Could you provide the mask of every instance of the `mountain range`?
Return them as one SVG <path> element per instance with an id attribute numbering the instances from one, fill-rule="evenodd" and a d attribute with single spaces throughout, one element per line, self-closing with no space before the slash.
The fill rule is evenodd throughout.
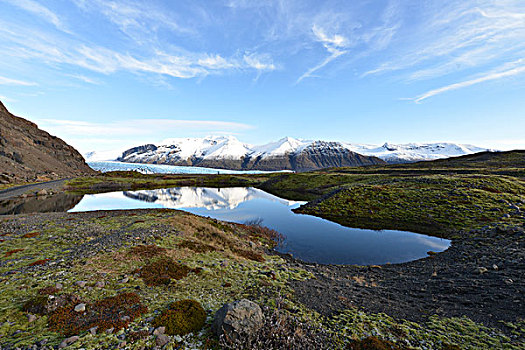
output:
<path id="1" fill-rule="evenodd" d="M 86 154 L 87 161 L 112 160 L 134 163 L 161 164 L 222 168 L 238 170 L 286 170 L 303 171 L 338 166 L 352 166 L 373 165 L 389 163 L 402 163 L 437 159 L 476 153 L 488 150 L 476 146 L 451 143 L 430 143 L 422 144 L 414 143 L 397 145 L 386 143 L 380 146 L 315 140 L 302 140 L 288 137 L 263 145 L 251 145 L 240 141 L 232 136 L 212 136 L 203 138 L 177 138 L 165 140 L 159 144 L 148 144 L 131 148 L 125 151 L 117 157 L 115 154 L 93 152 Z"/>

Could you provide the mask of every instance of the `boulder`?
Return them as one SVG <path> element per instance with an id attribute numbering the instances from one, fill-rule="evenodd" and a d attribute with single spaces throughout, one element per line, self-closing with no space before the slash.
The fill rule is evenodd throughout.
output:
<path id="1" fill-rule="evenodd" d="M 262 327 L 264 320 L 264 316 L 259 305 L 246 299 L 241 300 L 226 304 L 216 312 L 212 328 L 213 332 L 219 337 L 223 336 L 227 339 L 236 339 L 241 336 L 247 336 L 252 335 Z"/>

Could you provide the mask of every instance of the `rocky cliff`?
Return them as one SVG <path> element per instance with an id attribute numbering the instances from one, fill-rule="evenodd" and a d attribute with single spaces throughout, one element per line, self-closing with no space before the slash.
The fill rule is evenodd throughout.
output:
<path id="1" fill-rule="evenodd" d="M 0 183 L 50 180 L 60 178 L 89 174 L 94 172 L 87 164 L 79 152 L 59 138 L 39 129 L 37 125 L 29 121 L 11 114 L 0 101 Z"/>

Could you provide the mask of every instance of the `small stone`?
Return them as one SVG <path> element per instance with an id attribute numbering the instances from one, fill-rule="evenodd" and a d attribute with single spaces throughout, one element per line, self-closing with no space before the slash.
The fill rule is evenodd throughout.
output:
<path id="1" fill-rule="evenodd" d="M 96 326 L 89 329 L 90 334 L 95 335 L 96 335 L 98 328 L 98 326 Z"/>
<path id="2" fill-rule="evenodd" d="M 123 341 L 119 343 L 118 347 L 121 348 L 125 347 L 127 344 L 127 342 L 125 341 Z"/>
<path id="3" fill-rule="evenodd" d="M 67 338 L 62 341 L 59 346 L 59 349 L 66 347 L 71 344 L 77 341 L 80 338 L 77 336 L 74 336 Z"/>
<path id="4" fill-rule="evenodd" d="M 119 319 L 124 322 L 125 322 L 130 320 L 130 316 L 129 316 L 125 315 L 127 316 L 123 316 Z"/>
<path id="5" fill-rule="evenodd" d="M 508 286 L 509 285 L 513 284 L 514 281 L 513 280 L 509 278 L 510 279 L 506 279 L 505 282 Z"/>
<path id="6" fill-rule="evenodd" d="M 437 271 L 435 271 L 432 273 L 432 277 L 437 277 Z"/>
<path id="7" fill-rule="evenodd" d="M 107 329 L 105 332 L 108 334 L 112 334 L 114 330 L 113 326 L 112 328 Z"/>
<path id="8" fill-rule="evenodd" d="M 105 282 L 103 281 L 98 281 L 97 283 L 96 281 L 95 287 L 98 288 L 104 288 L 105 286 Z"/>
<path id="9" fill-rule="evenodd" d="M 483 274 L 489 271 L 488 270 L 488 269 L 484 267 L 479 267 L 478 266 L 477 271 L 479 274 Z"/>
<path id="10" fill-rule="evenodd" d="M 493 264 L 492 266 L 493 270 L 498 270 L 499 269 L 498 266 L 499 265 Z"/>
<path id="11" fill-rule="evenodd" d="M 44 196 L 48 195 L 48 191 L 44 189 L 41 190 L 36 193 L 37 196 Z"/>
<path id="12" fill-rule="evenodd" d="M 36 321 L 37 318 L 38 317 L 32 314 L 28 314 L 30 315 L 27 315 L 28 319 L 28 323 L 32 323 L 32 322 Z"/>
<path id="13" fill-rule="evenodd" d="M 511 217 L 510 214 L 506 213 L 508 214 L 505 214 L 501 217 L 504 218 L 510 218 Z"/>
<path id="14" fill-rule="evenodd" d="M 59 290 L 63 289 L 63 284 L 61 283 L 56 283 L 55 286 L 55 288 Z"/>
<path id="15" fill-rule="evenodd" d="M 160 334 L 156 336 L 156 345 L 161 347 L 167 344 L 169 341 L 170 340 L 169 337 L 163 334 Z"/>
<path id="16" fill-rule="evenodd" d="M 81 288 L 84 288 L 86 286 L 87 282 L 85 281 L 79 281 L 75 282 L 75 285 Z"/>
<path id="17" fill-rule="evenodd" d="M 161 326 L 163 327 L 159 327 L 154 330 L 153 334 L 156 335 L 160 335 L 165 333 L 165 327 Z"/>
<path id="18" fill-rule="evenodd" d="M 84 312 L 86 308 L 86 304 L 82 303 L 77 305 L 76 305 L 74 309 L 75 312 Z"/>
<path id="19" fill-rule="evenodd" d="M 118 282 L 123 284 L 128 282 L 129 280 L 129 278 L 127 277 L 125 277 Z"/>
<path id="20" fill-rule="evenodd" d="M 48 339 L 43 339 L 36 344 L 41 347 L 45 346 L 48 342 Z"/>

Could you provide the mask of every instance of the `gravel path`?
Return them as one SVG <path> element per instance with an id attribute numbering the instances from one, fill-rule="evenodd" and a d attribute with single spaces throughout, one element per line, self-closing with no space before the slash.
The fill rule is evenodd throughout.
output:
<path id="1" fill-rule="evenodd" d="M 70 180 L 69 178 L 65 179 L 56 180 L 34 184 L 24 185 L 10 188 L 0 191 L 0 200 L 3 200 L 11 198 L 20 196 L 29 192 L 37 192 L 43 189 L 56 192 L 61 189 L 66 181 Z"/>

